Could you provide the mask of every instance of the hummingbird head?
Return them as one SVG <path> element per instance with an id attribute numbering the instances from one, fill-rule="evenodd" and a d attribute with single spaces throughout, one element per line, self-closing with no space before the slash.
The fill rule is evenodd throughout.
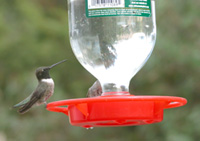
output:
<path id="1" fill-rule="evenodd" d="M 39 81 L 42 79 L 46 79 L 51 78 L 49 74 L 49 70 L 55 66 L 66 61 L 67 60 L 63 60 L 50 66 L 42 67 L 37 68 L 36 71 L 36 76 Z"/>
<path id="2" fill-rule="evenodd" d="M 40 67 L 36 69 L 36 76 L 38 80 L 51 78 L 49 74 L 49 72 L 50 68 L 48 67 Z"/>

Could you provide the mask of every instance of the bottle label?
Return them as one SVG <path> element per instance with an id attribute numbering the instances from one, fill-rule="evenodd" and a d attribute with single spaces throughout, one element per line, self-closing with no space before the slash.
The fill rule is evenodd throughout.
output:
<path id="1" fill-rule="evenodd" d="M 88 18 L 93 17 L 99 17 L 116 16 L 135 16 L 150 17 L 151 15 L 151 0 L 85 0 L 86 2 L 86 15 Z"/>

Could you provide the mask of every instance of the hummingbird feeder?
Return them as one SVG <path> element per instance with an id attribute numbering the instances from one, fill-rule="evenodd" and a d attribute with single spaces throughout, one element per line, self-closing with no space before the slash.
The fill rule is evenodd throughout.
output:
<path id="1" fill-rule="evenodd" d="M 127 126 L 149 124 L 163 121 L 163 113 L 164 109 L 177 107 L 185 105 L 188 101 L 184 98 L 171 96 L 141 96 L 131 95 L 129 92 L 129 84 L 132 77 L 139 71 L 149 58 L 153 50 L 156 39 L 156 28 L 155 5 L 155 0 L 68 0 L 69 31 L 70 35 L 70 41 L 74 54 L 82 65 L 84 67 L 100 81 L 103 92 L 101 96 L 86 98 L 72 99 L 57 101 L 47 104 L 47 110 L 55 112 L 61 112 L 69 116 L 70 123 L 75 126 L 79 126 L 87 128 L 94 127 Z"/>

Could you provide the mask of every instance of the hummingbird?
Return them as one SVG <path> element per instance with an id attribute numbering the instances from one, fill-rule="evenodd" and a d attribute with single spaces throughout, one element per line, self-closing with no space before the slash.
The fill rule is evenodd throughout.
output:
<path id="1" fill-rule="evenodd" d="M 62 63 L 66 61 L 67 60 L 63 60 L 50 66 L 41 67 L 37 68 L 35 74 L 37 78 L 38 82 L 38 85 L 36 89 L 32 92 L 30 96 L 29 96 L 25 99 L 12 107 L 16 108 L 20 107 L 19 108 L 18 112 L 22 114 L 23 114 L 30 110 L 31 107 L 36 105 L 37 106 L 41 105 L 42 104 L 47 104 L 46 101 L 53 95 L 54 91 L 54 82 L 49 73 L 50 69 L 51 69 L 57 65 Z"/>
<path id="2" fill-rule="evenodd" d="M 102 92 L 102 88 L 100 83 L 99 80 L 96 80 L 94 84 L 89 88 L 87 95 L 87 97 L 92 97 L 101 96 Z"/>

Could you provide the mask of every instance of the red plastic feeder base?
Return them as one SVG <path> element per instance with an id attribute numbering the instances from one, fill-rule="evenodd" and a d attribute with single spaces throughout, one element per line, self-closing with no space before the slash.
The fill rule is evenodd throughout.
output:
<path id="1" fill-rule="evenodd" d="M 188 102 L 185 98 L 169 96 L 140 96 L 128 95 L 122 96 L 114 95 L 112 96 L 103 96 L 91 98 L 87 98 L 73 99 L 58 101 L 52 102 L 47 105 L 47 110 L 55 112 L 60 112 L 64 113 L 69 116 L 71 124 L 75 126 L 79 126 L 87 128 L 94 127 L 122 126 L 126 126 L 141 125 L 154 123 L 163 121 L 163 113 L 164 109 L 177 107 L 185 105 Z M 59 107 L 61 106 L 69 106 L 67 107 Z"/>

